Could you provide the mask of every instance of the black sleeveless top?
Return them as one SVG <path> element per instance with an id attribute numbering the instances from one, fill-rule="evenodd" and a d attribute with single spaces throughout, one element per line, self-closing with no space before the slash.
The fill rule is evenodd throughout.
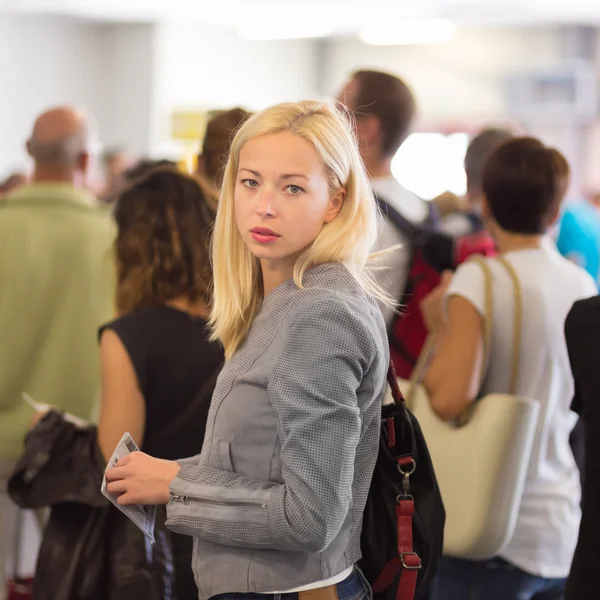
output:
<path id="1" fill-rule="evenodd" d="M 137 376 L 138 384 L 146 403 L 146 421 L 144 438 L 141 450 L 157 458 L 175 460 L 199 454 L 202 447 L 207 416 L 216 380 L 224 361 L 224 354 L 220 344 L 208 340 L 207 321 L 168 306 L 162 306 L 137 311 L 106 324 L 99 331 L 100 336 L 105 329 L 111 329 L 119 336 L 129 355 Z"/>

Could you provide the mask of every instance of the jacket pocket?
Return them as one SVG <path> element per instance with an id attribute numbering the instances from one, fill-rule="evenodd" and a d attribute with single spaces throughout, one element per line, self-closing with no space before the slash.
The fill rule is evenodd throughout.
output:
<path id="1" fill-rule="evenodd" d="M 221 465 L 222 470 L 231 472 L 235 472 L 235 470 L 231 456 L 230 442 L 223 440 L 219 440 L 218 446 Z"/>
<path id="2" fill-rule="evenodd" d="M 281 443 L 280 445 L 279 437 L 277 436 L 274 444 L 273 455 L 271 462 L 269 476 L 269 482 L 284 483 L 282 476 L 282 474 Z"/>

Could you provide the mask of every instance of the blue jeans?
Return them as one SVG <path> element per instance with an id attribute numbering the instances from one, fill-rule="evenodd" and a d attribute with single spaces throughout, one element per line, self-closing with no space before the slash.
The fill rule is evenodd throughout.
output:
<path id="1" fill-rule="evenodd" d="M 548 579 L 528 574 L 500 558 L 479 562 L 443 557 L 440 563 L 437 574 L 432 586 L 430 600 L 562 600 L 567 579 Z"/>
<path id="2" fill-rule="evenodd" d="M 372 592 L 370 587 L 360 570 L 356 569 L 353 573 L 343 581 L 336 585 L 338 600 L 372 600 Z M 299 593 L 276 594 L 240 593 L 234 593 L 230 594 L 223 594 L 215 596 L 209 600 L 298 600 Z"/>

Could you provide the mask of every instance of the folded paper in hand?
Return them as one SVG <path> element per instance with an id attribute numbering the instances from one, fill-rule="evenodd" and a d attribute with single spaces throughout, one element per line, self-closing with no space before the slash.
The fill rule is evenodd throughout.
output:
<path id="1" fill-rule="evenodd" d="M 101 488 L 102 494 L 112 502 L 115 506 L 135 523 L 142 531 L 146 537 L 151 543 L 155 542 L 154 532 L 157 506 L 135 505 L 123 506 L 118 504 L 117 500 L 118 496 L 107 491 L 107 483 L 106 476 L 104 476 Z M 131 453 L 139 450 L 130 434 L 126 432 L 121 439 L 116 448 L 108 464 L 107 468 L 111 468 L 115 466 L 120 459 Z"/>

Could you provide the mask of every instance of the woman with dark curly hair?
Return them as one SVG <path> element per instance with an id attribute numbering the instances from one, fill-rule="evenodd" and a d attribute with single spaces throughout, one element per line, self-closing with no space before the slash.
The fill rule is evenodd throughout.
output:
<path id="1" fill-rule="evenodd" d="M 220 344 L 210 341 L 207 327 L 212 279 L 210 256 L 210 237 L 214 216 L 200 182 L 172 168 L 162 167 L 149 172 L 120 194 L 115 211 L 118 233 L 115 246 L 118 280 L 115 305 L 120 316 L 100 329 L 100 341 L 102 376 L 102 395 L 98 434 L 100 447 L 107 461 L 124 432 L 128 431 L 140 448 L 154 456 L 170 460 L 199 453 L 202 446 L 204 426 L 214 386 L 224 358 Z M 173 548 L 178 599 L 198 598 L 192 572 L 192 537 L 173 534 Z"/>

